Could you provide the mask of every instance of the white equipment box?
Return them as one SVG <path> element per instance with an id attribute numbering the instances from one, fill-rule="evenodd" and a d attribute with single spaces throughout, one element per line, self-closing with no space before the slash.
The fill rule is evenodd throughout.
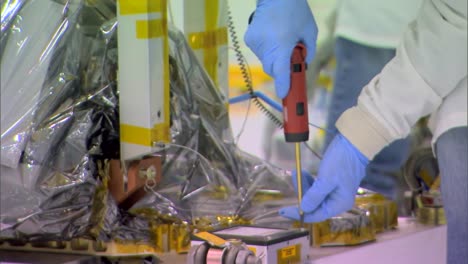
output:
<path id="1" fill-rule="evenodd" d="M 264 227 L 246 226 L 237 226 L 215 231 L 211 233 L 225 240 L 240 240 L 246 244 L 247 248 L 251 250 L 260 260 L 262 264 L 279 264 L 302 263 L 307 262 L 310 245 L 309 236 L 309 232 L 304 229 L 293 229 L 289 230 Z M 204 240 L 197 237 L 192 237 L 191 247 L 204 243 Z"/>

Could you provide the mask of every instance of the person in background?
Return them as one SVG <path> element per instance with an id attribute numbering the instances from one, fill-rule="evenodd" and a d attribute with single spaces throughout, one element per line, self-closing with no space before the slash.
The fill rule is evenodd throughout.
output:
<path id="1" fill-rule="evenodd" d="M 364 0 L 339 0 L 336 7 L 335 40 L 336 74 L 327 118 L 327 131 L 324 146 L 325 150 L 338 132 L 335 126 L 338 117 L 347 109 L 355 105 L 362 89 L 395 55 L 395 50 L 408 24 L 415 18 L 422 1 L 418 0 L 409 1 L 403 0 L 386 1 Z M 378 192 L 392 199 L 397 200 L 398 174 L 403 163 L 408 158 L 410 147 L 410 137 L 396 141 L 383 149 L 369 164 L 366 169 L 366 176 L 361 183 L 362 187 Z"/>
<path id="2" fill-rule="evenodd" d="M 416 19 L 407 28 L 393 58 L 383 68 L 362 90 L 355 105 L 343 112 L 336 122 L 337 134 L 328 146 L 320 165 L 316 179 L 311 186 L 307 186 L 301 205 L 305 222 L 319 222 L 344 212 L 353 206 L 356 192 L 366 173 L 366 168 L 381 150 L 397 140 L 408 137 L 411 129 L 420 118 L 431 115 L 429 125 L 433 133 L 433 149 L 438 161 L 441 175 L 441 190 L 447 222 L 447 263 L 466 263 L 468 255 L 468 174 L 467 55 L 467 0 L 424 0 Z M 274 77 L 277 95 L 282 99 L 288 94 L 290 80 L 289 61 L 291 52 L 299 41 L 308 48 L 307 64 L 314 58 L 317 29 L 313 15 L 306 0 L 258 0 L 255 13 L 244 38 L 247 45 L 261 61 L 265 72 Z M 300 219 L 298 207 L 288 207 L 280 210 L 280 215 L 293 219 Z"/>

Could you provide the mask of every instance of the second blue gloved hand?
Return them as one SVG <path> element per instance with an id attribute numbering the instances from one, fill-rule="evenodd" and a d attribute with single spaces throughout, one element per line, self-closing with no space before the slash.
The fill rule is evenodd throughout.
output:
<path id="1" fill-rule="evenodd" d="M 301 175 L 302 177 L 302 194 L 305 194 L 309 188 L 313 185 L 314 179 L 307 171 L 303 170 L 302 171 Z M 292 174 L 291 178 L 294 188 L 296 192 L 296 194 L 298 189 L 297 186 L 297 171 L 294 170 Z"/>
<path id="2" fill-rule="evenodd" d="M 292 52 L 298 42 L 302 42 L 307 48 L 307 54 L 306 63 L 310 63 L 315 54 L 317 36 L 318 30 L 307 0 L 258 0 L 256 9 L 251 23 L 248 28 L 244 38 L 246 44 L 255 54 L 260 60 L 263 66 L 264 71 L 275 79 L 275 88 L 278 97 L 283 98 L 288 94 L 290 83 L 290 63 Z"/>
<path id="3" fill-rule="evenodd" d="M 357 190 L 365 174 L 366 167 L 369 162 L 367 158 L 357 149 L 342 135 L 338 134 L 329 146 L 322 160 L 319 168 L 318 175 L 312 185 L 305 193 L 302 200 L 301 207 L 304 213 L 304 222 L 320 222 L 337 215 L 352 208 Z M 296 220 L 300 219 L 299 211 L 297 207 L 288 207 L 280 209 L 280 215 Z"/>

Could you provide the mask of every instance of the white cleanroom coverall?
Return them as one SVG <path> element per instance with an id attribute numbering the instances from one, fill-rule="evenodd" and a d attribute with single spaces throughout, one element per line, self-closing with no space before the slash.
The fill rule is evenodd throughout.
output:
<path id="1" fill-rule="evenodd" d="M 467 0 L 429 0 L 424 2 L 419 16 L 410 26 L 397 50 L 395 58 L 386 65 L 380 74 L 375 77 L 363 90 L 358 100 L 358 104 L 344 112 L 338 120 L 336 125 L 339 131 L 345 136 L 365 155 L 370 159 L 390 142 L 408 135 L 412 126 L 422 117 L 432 114 L 430 125 L 434 134 L 433 143 L 443 133 L 454 127 L 467 126 Z"/>

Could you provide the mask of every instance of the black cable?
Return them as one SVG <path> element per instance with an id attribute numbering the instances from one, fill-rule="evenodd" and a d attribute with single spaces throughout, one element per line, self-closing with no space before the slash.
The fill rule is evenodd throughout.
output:
<path id="1" fill-rule="evenodd" d="M 240 45 L 235 28 L 232 18 L 232 14 L 229 5 L 228 8 L 228 26 L 229 32 L 231 39 L 234 52 L 243 78 L 247 89 L 254 103 L 259 109 L 262 112 L 276 125 L 281 128 L 283 128 L 283 122 L 274 115 L 258 98 L 254 93 L 252 82 L 250 77 L 248 73 L 247 67 L 243 59 L 243 55 L 242 54 Z"/>
<path id="2" fill-rule="evenodd" d="M 277 126 L 282 129 L 284 125 L 282 121 L 265 106 L 254 93 L 253 85 L 242 53 L 240 45 L 235 28 L 232 18 L 232 12 L 228 4 L 228 27 L 230 38 L 231 36 L 232 45 L 239 67 L 247 89 L 253 102 L 259 109 L 262 112 Z M 317 158 L 321 160 L 322 156 L 315 151 L 305 142 L 303 142 L 307 149 L 313 153 Z M 313 124 L 309 123 L 309 125 L 322 130 L 327 131 L 326 129 L 320 127 Z M 249 19 L 249 23 L 252 18 L 253 12 Z"/>

